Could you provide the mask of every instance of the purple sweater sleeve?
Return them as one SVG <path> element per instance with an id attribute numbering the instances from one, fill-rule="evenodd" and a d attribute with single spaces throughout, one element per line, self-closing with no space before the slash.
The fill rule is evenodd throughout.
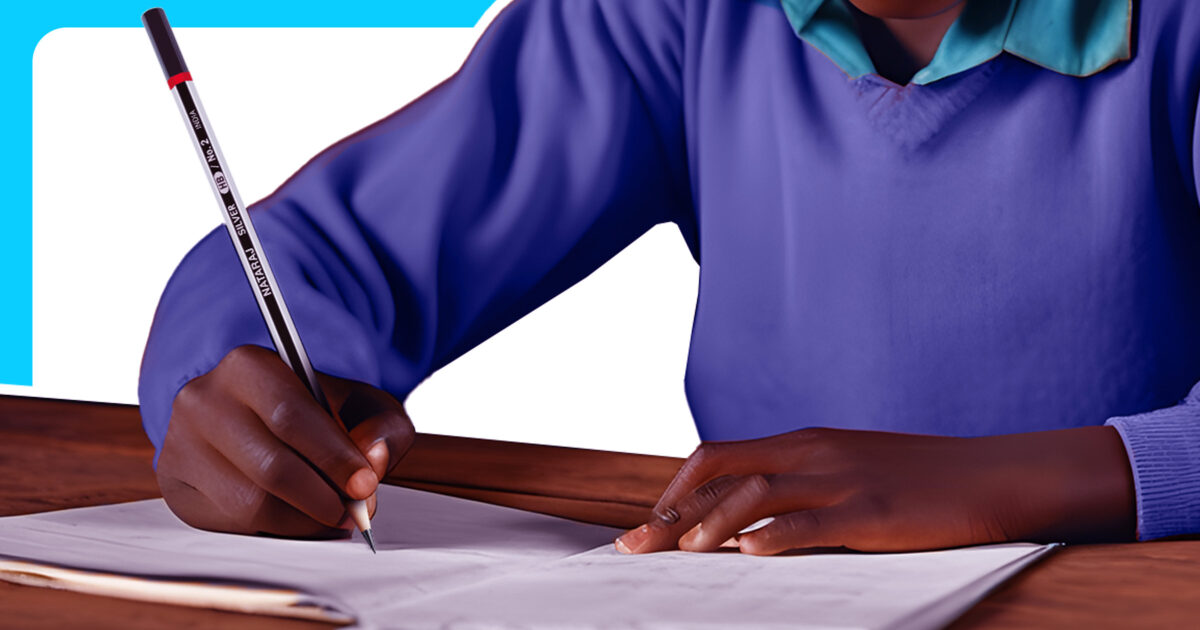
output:
<path id="1" fill-rule="evenodd" d="M 498 16 L 457 74 L 414 103 L 322 152 L 250 212 L 316 370 L 381 386 L 402 399 L 429 374 L 590 273 L 655 224 L 675 219 L 689 206 L 681 108 L 682 9 L 671 2 L 518 0 Z M 207 236 L 186 256 L 169 282 L 158 306 L 142 362 L 139 391 L 144 428 L 161 451 L 175 395 L 188 381 L 211 370 L 232 348 L 249 343 L 273 347 L 231 243 L 222 227 Z"/>
<path id="2" fill-rule="evenodd" d="M 1137 536 L 1140 541 L 1200 531 L 1200 411 L 1200 384 L 1197 384 L 1180 404 L 1136 415 L 1110 418 L 1105 424 L 1115 427 L 1123 439 L 1132 468 L 1137 504 Z"/>
<path id="3" fill-rule="evenodd" d="M 1178 405 L 1134 415 L 1109 418 L 1105 424 L 1116 428 L 1123 440 L 1131 464 L 1136 496 L 1138 540 L 1150 540 L 1162 537 L 1200 532 L 1200 383 L 1197 383 Z M 1191 153 L 1193 180 L 1200 197 L 1200 124 L 1194 124 Z M 1198 110 L 1193 121 L 1200 121 Z"/>

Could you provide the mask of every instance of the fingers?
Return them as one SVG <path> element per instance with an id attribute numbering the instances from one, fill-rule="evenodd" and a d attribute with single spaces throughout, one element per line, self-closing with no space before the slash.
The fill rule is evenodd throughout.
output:
<path id="1" fill-rule="evenodd" d="M 660 498 L 653 511 L 657 517 L 670 524 L 674 519 L 675 505 L 697 487 L 720 475 L 741 475 L 782 473 L 794 468 L 797 458 L 804 453 L 805 445 L 812 442 L 821 435 L 820 430 L 806 429 L 774 437 L 754 440 L 703 443 L 687 459 Z"/>
<path id="2" fill-rule="evenodd" d="M 696 525 L 685 533 L 678 541 L 678 548 L 690 551 L 713 551 L 735 535 L 740 529 L 753 522 L 770 515 L 766 500 L 771 491 L 771 486 L 762 475 L 749 475 L 740 478 L 737 484 L 728 491 Z"/>
<path id="3" fill-rule="evenodd" d="M 845 541 L 852 539 L 855 519 L 848 517 L 848 510 L 842 504 L 834 505 L 784 514 L 776 517 L 771 523 L 760 529 L 741 535 L 738 540 L 741 552 L 756 555 L 772 555 L 793 549 L 820 547 L 845 547 Z"/>
<path id="4" fill-rule="evenodd" d="M 397 451 L 389 446 L 388 431 L 387 427 L 379 426 L 385 423 L 376 419 L 371 419 L 361 424 L 349 435 L 359 451 L 363 453 L 376 476 L 382 480 L 400 459 L 392 454 Z"/>
<path id="5" fill-rule="evenodd" d="M 362 383 L 350 383 L 347 397 L 339 409 L 339 416 L 350 428 L 350 439 L 365 457 L 379 479 L 383 479 L 397 464 L 413 443 L 415 431 L 402 405 L 387 393 Z"/>
<path id="6" fill-rule="evenodd" d="M 668 550 L 677 548 L 679 537 L 697 524 L 722 498 L 726 493 L 739 484 L 739 477 L 723 476 L 709 481 L 678 502 L 676 508 L 677 518 L 671 523 L 655 518 L 645 525 L 630 531 L 618 538 L 615 544 L 618 550 L 624 553 L 645 553 Z"/>
<path id="7" fill-rule="evenodd" d="M 653 510 L 654 515 L 669 525 L 674 524 L 679 518 L 677 504 L 686 496 L 699 486 L 708 482 L 718 476 L 718 470 L 725 474 L 739 474 L 735 471 L 725 469 L 725 445 L 718 443 L 703 443 L 685 461 L 665 490 Z"/>
<path id="8" fill-rule="evenodd" d="M 244 476 L 259 487 L 328 527 L 338 527 L 347 512 L 339 494 L 290 448 L 269 431 L 248 409 L 238 406 L 221 410 L 225 421 L 200 423 L 198 429 L 210 444 L 227 459 Z"/>
<path id="9" fill-rule="evenodd" d="M 780 514 L 827 505 L 837 500 L 837 486 L 824 477 L 812 475 L 748 475 L 741 478 L 700 521 L 680 538 L 678 545 L 680 549 L 691 551 L 713 551 L 734 537 L 746 527 L 764 518 Z"/>
<path id="10" fill-rule="evenodd" d="M 161 488 L 173 512 L 188 524 L 201 528 L 232 533 L 253 534 L 261 533 L 292 537 L 329 537 L 345 535 L 344 530 L 330 527 L 314 520 L 263 489 L 246 477 L 210 445 L 194 440 L 182 454 L 176 448 L 169 465 L 164 468 L 164 460 L 160 459 L 159 479 Z"/>
<path id="11" fill-rule="evenodd" d="M 342 426 L 318 405 L 301 382 L 276 355 L 263 348 L 245 347 L 228 355 L 222 362 L 231 361 L 230 369 L 221 372 L 224 387 L 233 393 L 259 417 L 272 434 L 291 447 L 350 498 L 363 500 L 375 491 L 380 479 Z"/>

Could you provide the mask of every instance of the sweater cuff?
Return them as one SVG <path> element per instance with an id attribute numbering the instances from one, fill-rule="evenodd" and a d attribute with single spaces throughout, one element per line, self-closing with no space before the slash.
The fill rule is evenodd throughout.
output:
<path id="1" fill-rule="evenodd" d="M 1131 464 L 1136 496 L 1137 520 L 1137 536 L 1139 540 L 1149 540 L 1168 536 L 1200 532 L 1200 402 L 1192 400 L 1200 386 L 1196 387 L 1187 400 L 1176 406 L 1128 416 L 1109 418 L 1105 424 L 1116 428 L 1123 441 Z"/>

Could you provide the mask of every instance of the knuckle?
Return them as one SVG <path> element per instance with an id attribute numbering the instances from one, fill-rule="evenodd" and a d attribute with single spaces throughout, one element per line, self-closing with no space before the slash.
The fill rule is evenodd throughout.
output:
<path id="1" fill-rule="evenodd" d="M 232 349 L 223 357 L 218 366 L 238 369 L 253 366 L 257 361 L 260 354 L 256 346 L 248 345 L 242 345 Z"/>
<path id="2" fill-rule="evenodd" d="M 249 354 L 244 346 L 239 346 L 228 352 L 221 359 L 212 373 L 219 377 L 228 372 L 237 372 L 241 371 L 247 367 L 250 361 Z"/>
<path id="3" fill-rule="evenodd" d="M 714 443 L 702 443 L 685 462 L 684 469 L 707 476 L 709 472 L 716 472 L 721 466 L 721 460 L 722 448 Z"/>
<path id="4" fill-rule="evenodd" d="M 746 477 L 743 483 L 746 488 L 746 491 L 756 496 L 763 496 L 769 493 L 771 489 L 771 482 L 766 475 L 760 474 L 754 474 Z"/>
<path id="5" fill-rule="evenodd" d="M 797 439 L 809 459 L 831 462 L 844 462 L 847 454 L 842 452 L 840 442 L 836 439 L 837 431 L 823 427 L 813 427 L 797 431 Z"/>
<path id="6" fill-rule="evenodd" d="M 257 467 L 257 481 L 262 487 L 273 490 L 282 487 L 289 477 L 289 468 L 285 459 L 281 457 L 279 452 L 271 450 L 261 454 Z"/>
<path id="7" fill-rule="evenodd" d="M 722 494 L 729 481 L 729 476 L 722 476 L 705 483 L 695 490 L 695 494 L 698 500 L 702 502 L 709 502 L 714 501 L 719 498 Z"/>
<path id="8" fill-rule="evenodd" d="M 831 434 L 831 430 L 824 427 L 810 427 L 799 430 L 795 432 L 796 438 L 802 441 L 809 442 L 820 442 L 827 441 Z"/>
<path id="9" fill-rule="evenodd" d="M 696 489 L 694 493 L 696 501 L 702 503 L 707 503 L 716 499 L 720 495 L 711 483 L 703 485 Z"/>
<path id="10" fill-rule="evenodd" d="M 270 495 L 260 487 L 247 486 L 239 492 L 235 503 L 238 512 L 236 516 L 243 524 L 247 526 L 264 521 L 270 506 Z"/>
<path id="11" fill-rule="evenodd" d="M 178 391 L 172 404 L 172 419 L 179 418 L 186 418 L 202 408 L 210 395 L 207 374 L 191 380 Z"/>
<path id="12" fill-rule="evenodd" d="M 708 462 L 715 458 L 720 448 L 712 442 L 703 442 L 693 452 L 691 458 L 698 462 Z"/>
<path id="13" fill-rule="evenodd" d="M 300 413 L 300 405 L 291 399 L 285 399 L 278 402 L 273 408 L 268 418 L 264 418 L 273 432 L 286 442 L 294 434 L 297 420 Z"/>

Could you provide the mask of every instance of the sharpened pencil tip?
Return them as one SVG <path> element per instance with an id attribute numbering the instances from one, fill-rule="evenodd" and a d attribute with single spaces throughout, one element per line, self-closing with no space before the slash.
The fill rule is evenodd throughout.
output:
<path id="1" fill-rule="evenodd" d="M 370 529 L 362 530 L 362 532 L 364 538 L 368 544 L 373 553 L 377 553 L 376 545 L 373 539 L 372 531 Z"/>

